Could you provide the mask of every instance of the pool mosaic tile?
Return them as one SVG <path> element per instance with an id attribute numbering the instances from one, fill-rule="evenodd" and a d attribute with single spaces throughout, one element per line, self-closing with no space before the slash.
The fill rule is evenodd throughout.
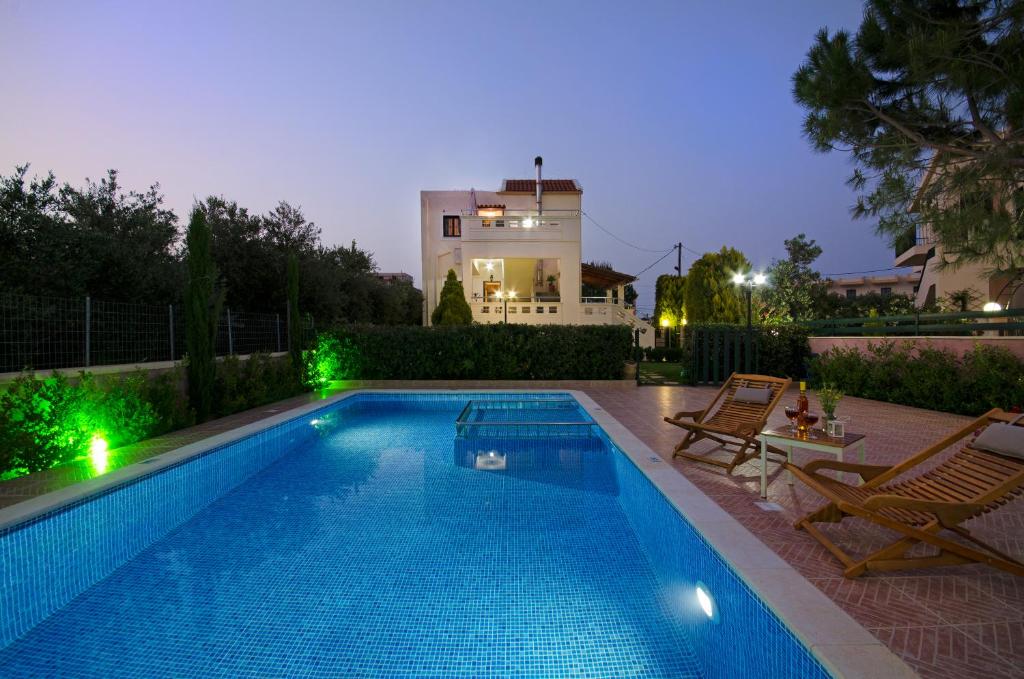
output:
<path id="1" fill-rule="evenodd" d="M 0 651 L 0 677 L 335 676 L 823 677 L 825 671 L 739 580 L 631 462 L 602 436 L 539 438 L 490 437 L 456 440 L 455 419 L 472 395 L 443 394 L 420 397 L 374 394 L 353 398 L 1 536 L 4 633 L 16 639 Z M 694 602 L 698 581 L 714 597 L 715 617 L 709 620 Z M 41 566 L 60 563 L 54 582 L 43 579 Z M 34 611 L 24 618 L 13 614 L 22 605 Z"/>

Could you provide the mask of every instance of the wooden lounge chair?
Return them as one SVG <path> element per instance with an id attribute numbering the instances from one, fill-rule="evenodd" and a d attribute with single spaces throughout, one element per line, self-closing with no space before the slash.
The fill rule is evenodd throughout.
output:
<path id="1" fill-rule="evenodd" d="M 733 373 L 723 385 L 707 408 L 697 411 L 681 411 L 670 417 L 663 417 L 666 422 L 685 429 L 687 433 L 674 450 L 673 457 L 681 457 L 722 467 L 731 474 L 734 468 L 759 454 L 759 443 L 756 438 L 766 424 L 769 416 L 791 383 L 791 379 L 757 375 Z M 710 439 L 729 449 L 734 449 L 734 456 L 730 462 L 717 460 L 704 455 L 696 455 L 686 451 L 695 443 L 703 439 Z M 767 390 L 763 399 L 750 400 L 748 390 Z M 785 451 L 771 447 L 771 452 L 785 456 Z"/>
<path id="2" fill-rule="evenodd" d="M 791 464 L 785 465 L 794 475 L 829 501 L 826 506 L 801 518 L 794 526 L 811 534 L 846 566 L 844 576 L 853 578 L 870 569 L 881 571 L 978 562 L 1024 577 L 1024 564 L 976 538 L 962 524 L 968 520 L 994 510 L 1021 495 L 1024 490 L 1024 459 L 975 448 L 975 432 L 998 421 L 1024 427 L 1024 421 L 1012 422 L 1016 417 L 997 409 L 991 411 L 951 435 L 895 466 L 876 466 L 817 459 L 801 467 Z M 817 529 L 815 522 L 839 522 L 848 516 L 858 517 L 901 533 L 899 540 L 858 560 L 851 558 Z M 864 485 L 851 486 L 819 473 L 824 470 L 848 471 L 860 474 Z M 938 548 L 938 553 L 921 556 L 906 556 L 907 551 L 921 542 Z M 937 465 L 929 464 L 929 459 L 961 441 L 960 450 Z M 915 470 L 917 475 L 903 480 L 896 478 Z"/>

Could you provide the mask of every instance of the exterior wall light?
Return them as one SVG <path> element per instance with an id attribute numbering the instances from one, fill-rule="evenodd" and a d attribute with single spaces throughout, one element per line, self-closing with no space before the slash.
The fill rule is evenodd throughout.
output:
<path id="1" fill-rule="evenodd" d="M 998 312 L 1002 310 L 1001 305 L 997 302 L 991 301 L 986 303 L 983 307 L 983 312 Z"/>
<path id="2" fill-rule="evenodd" d="M 532 228 L 534 225 L 534 220 L 530 217 L 526 217 L 523 221 L 523 227 L 526 228 Z"/>

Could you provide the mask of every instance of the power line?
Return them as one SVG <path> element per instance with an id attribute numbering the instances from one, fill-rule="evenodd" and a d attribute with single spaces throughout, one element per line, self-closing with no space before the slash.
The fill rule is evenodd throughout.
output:
<path id="1" fill-rule="evenodd" d="M 621 243 L 639 251 L 656 253 L 667 252 L 664 250 L 657 249 L 659 250 L 645 248 L 638 246 L 623 239 L 603 226 L 591 217 L 588 213 L 582 211 L 580 212 L 596 226 L 610 236 Z M 667 251 L 671 251 L 676 246 L 674 246 Z"/>
<path id="2" fill-rule="evenodd" d="M 875 269 L 871 270 L 857 271 L 834 273 L 827 273 L 821 275 L 827 277 L 872 273 L 876 273 L 908 268 L 910 267 L 890 267 L 888 268 Z"/>
<path id="3" fill-rule="evenodd" d="M 649 270 L 666 258 L 670 254 L 676 249 L 673 247 L 667 251 L 660 257 L 651 264 L 640 271 L 633 276 L 638 279 L 642 274 Z"/>

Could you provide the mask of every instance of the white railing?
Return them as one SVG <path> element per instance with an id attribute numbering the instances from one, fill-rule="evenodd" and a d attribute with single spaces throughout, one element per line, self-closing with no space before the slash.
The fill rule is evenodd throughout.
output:
<path id="1" fill-rule="evenodd" d="M 502 322 L 528 324 L 547 324 L 563 322 L 562 306 L 560 302 L 554 302 L 525 299 L 524 300 L 485 302 L 487 301 L 474 301 L 470 304 L 475 322 L 483 323 L 498 323 Z"/>

